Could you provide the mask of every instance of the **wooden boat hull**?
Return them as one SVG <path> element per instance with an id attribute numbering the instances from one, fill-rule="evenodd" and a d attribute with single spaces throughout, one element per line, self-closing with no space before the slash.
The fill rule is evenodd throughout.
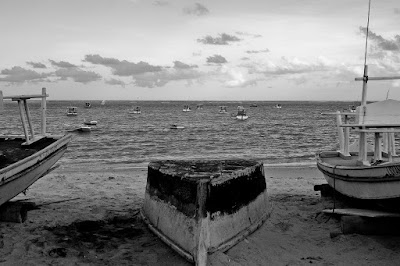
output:
<path id="1" fill-rule="evenodd" d="M 242 116 L 238 115 L 237 117 L 236 115 L 236 119 L 241 120 L 247 120 L 248 118 L 248 116 Z"/>
<path id="2" fill-rule="evenodd" d="M 205 265 L 203 259 L 210 253 L 227 250 L 260 227 L 269 216 L 269 206 L 262 162 L 239 170 L 226 175 L 218 176 L 221 172 L 215 173 L 209 172 L 205 174 L 198 171 L 194 174 L 188 173 L 185 169 L 198 169 L 214 162 L 206 161 L 201 161 L 197 164 L 192 162 L 165 161 L 165 163 L 154 162 L 150 163 L 144 204 L 141 212 L 144 220 L 152 231 L 177 252 L 188 260 L 199 265 Z M 185 167 L 178 167 L 174 170 L 164 168 L 179 164 Z"/>
<path id="3" fill-rule="evenodd" d="M 13 198 L 25 190 L 36 181 L 47 173 L 52 166 L 60 159 L 65 152 L 72 137 L 71 135 L 66 135 L 61 137 L 57 137 L 57 140 L 46 147 L 23 159 L 5 167 L 5 168 L 0 169 L 0 205 L 1 205 Z M 1 141 L 7 141 L 6 139 L 0 138 Z"/>
<path id="4" fill-rule="evenodd" d="M 387 199 L 400 198 L 400 162 L 385 163 L 371 166 L 358 166 L 350 160 L 346 160 L 342 163 L 335 163 L 341 161 L 338 152 L 322 152 L 317 155 L 317 167 L 323 174 L 329 185 L 337 191 L 344 195 L 354 198 L 361 199 Z"/>

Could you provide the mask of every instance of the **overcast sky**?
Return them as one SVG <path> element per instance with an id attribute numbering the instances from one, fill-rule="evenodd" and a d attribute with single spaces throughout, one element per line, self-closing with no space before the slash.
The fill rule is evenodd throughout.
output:
<path id="1" fill-rule="evenodd" d="M 36 93 L 46 86 L 51 99 L 112 100 L 330 100 L 360 101 L 362 84 L 353 79 L 362 75 L 368 7 L 368 0 L 209 0 L 205 1 L 173 0 L 0 0 L 0 87 L 4 94 Z M 372 0 L 367 62 L 370 67 L 369 76 L 400 75 L 400 0 Z M 369 100 L 385 99 L 388 89 L 390 98 L 400 99 L 400 81 L 370 81 Z"/>

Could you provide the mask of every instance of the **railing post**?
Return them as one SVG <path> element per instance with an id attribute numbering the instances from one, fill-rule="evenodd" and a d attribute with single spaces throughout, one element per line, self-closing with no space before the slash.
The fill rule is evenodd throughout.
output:
<path id="1" fill-rule="evenodd" d="M 41 109 L 42 113 L 41 122 L 41 134 L 44 136 L 46 133 L 46 111 L 47 107 L 46 100 L 47 95 L 46 92 L 46 88 L 42 88 L 42 95 L 43 95 L 41 103 Z"/>

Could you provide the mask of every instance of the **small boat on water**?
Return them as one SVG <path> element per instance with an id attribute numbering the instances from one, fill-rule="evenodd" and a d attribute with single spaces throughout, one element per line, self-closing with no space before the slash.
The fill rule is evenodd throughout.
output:
<path id="1" fill-rule="evenodd" d="M 248 117 L 246 113 L 246 109 L 245 111 L 244 107 L 240 106 L 238 106 L 237 114 L 236 115 L 236 119 L 239 120 L 244 120 L 248 119 Z"/>
<path id="2" fill-rule="evenodd" d="M 191 110 L 190 106 L 189 105 L 185 105 L 183 109 L 183 112 L 190 112 Z"/>
<path id="3" fill-rule="evenodd" d="M 72 137 L 70 134 L 64 135 L 53 135 L 46 132 L 46 98 L 48 96 L 44 87 L 41 94 L 35 95 L 4 96 L 0 90 L 0 108 L 2 108 L 4 99 L 8 99 L 18 102 L 24 135 L 4 135 L 0 136 L 0 206 L 19 194 L 24 191 L 35 182 L 42 177 L 53 170 L 52 166 L 63 156 Z M 41 98 L 41 121 L 40 134 L 35 134 L 32 124 L 30 112 L 26 101 L 34 98 Z"/>
<path id="4" fill-rule="evenodd" d="M 258 107 L 258 105 L 253 103 L 254 104 L 250 104 L 250 107 Z"/>
<path id="5" fill-rule="evenodd" d="M 91 127 L 87 126 L 81 126 L 75 130 L 78 130 L 76 131 L 83 132 L 91 132 Z"/>
<path id="6" fill-rule="evenodd" d="M 357 112 L 356 111 L 356 106 L 355 105 L 351 105 L 350 107 L 349 105 L 349 111 L 353 113 Z"/>
<path id="7" fill-rule="evenodd" d="M 103 105 L 105 105 L 106 101 L 107 100 L 102 100 L 100 104 Z"/>
<path id="8" fill-rule="evenodd" d="M 85 102 L 85 108 L 91 108 L 91 103 L 89 102 Z"/>
<path id="9" fill-rule="evenodd" d="M 70 106 L 72 107 L 68 107 L 67 110 L 67 116 L 76 116 L 78 115 L 77 111 L 77 107 Z"/>
<path id="10" fill-rule="evenodd" d="M 87 120 L 85 118 L 83 123 L 86 125 L 97 125 L 97 121 L 95 120 Z"/>
<path id="11" fill-rule="evenodd" d="M 175 124 L 174 124 L 170 126 L 170 129 L 183 129 L 186 127 L 182 126 L 179 126 Z"/>
<path id="12" fill-rule="evenodd" d="M 274 108 L 279 109 L 283 108 L 282 107 L 281 104 L 276 104 L 274 107 Z"/>
<path id="13" fill-rule="evenodd" d="M 141 108 L 142 107 L 138 106 L 136 107 L 131 111 L 128 113 L 133 114 L 141 114 Z"/>
<path id="14" fill-rule="evenodd" d="M 227 110 L 227 106 L 220 106 L 219 113 L 222 114 L 227 114 L 228 113 Z"/>
<path id="15" fill-rule="evenodd" d="M 367 81 L 381 80 L 400 79 L 400 77 L 372 77 L 368 75 L 368 66 L 365 62 L 363 76 L 354 80 L 363 82 L 361 105 L 356 108 L 356 112 L 343 112 L 327 113 L 336 116 L 339 147 L 339 151 L 324 151 L 317 153 L 317 163 L 318 169 L 322 172 L 330 187 L 339 192 L 349 197 L 364 200 L 373 200 L 396 199 L 400 198 L 400 159 L 396 152 L 396 148 L 395 133 L 400 133 L 400 101 L 388 99 L 368 104 L 366 99 L 367 91 Z M 357 135 L 354 142 L 350 144 L 350 129 Z M 349 116 L 355 116 L 355 122 L 349 123 Z M 368 134 L 372 135 L 367 138 Z"/>
<path id="16" fill-rule="evenodd" d="M 198 265 L 208 265 L 207 260 L 209 254 L 226 251 L 244 239 L 256 230 L 268 219 L 271 210 L 267 194 L 267 186 L 264 174 L 264 168 L 262 162 L 246 160 L 166 160 L 164 161 L 152 161 L 148 166 L 147 182 L 144 202 L 141 212 L 142 218 L 152 232 L 179 254 L 189 261 Z"/>
<path id="17" fill-rule="evenodd" d="M 197 110 L 199 110 L 203 109 L 203 104 L 198 104 L 197 106 Z"/>

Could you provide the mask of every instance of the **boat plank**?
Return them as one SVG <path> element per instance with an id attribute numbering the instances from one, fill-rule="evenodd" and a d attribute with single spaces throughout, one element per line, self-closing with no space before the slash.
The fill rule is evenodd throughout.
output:
<path id="1" fill-rule="evenodd" d="M 332 214 L 346 215 L 355 216 L 367 217 L 374 218 L 393 217 L 400 218 L 400 213 L 387 212 L 383 211 L 373 210 L 363 209 L 349 208 L 345 208 L 343 209 L 326 209 L 322 211 L 323 213 Z"/>

